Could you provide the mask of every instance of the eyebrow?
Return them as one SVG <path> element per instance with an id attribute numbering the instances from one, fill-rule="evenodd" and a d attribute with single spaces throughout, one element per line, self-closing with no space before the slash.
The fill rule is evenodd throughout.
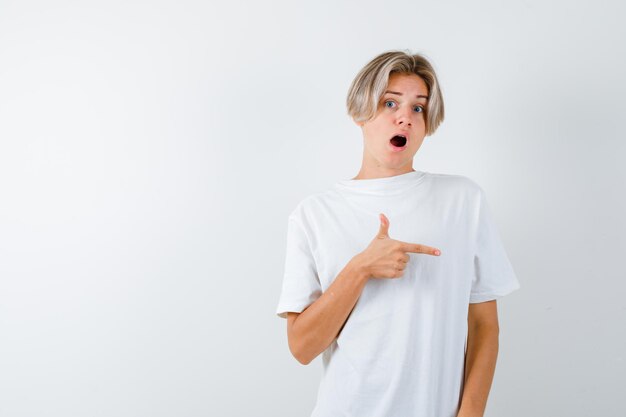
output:
<path id="1" fill-rule="evenodd" d="M 393 94 L 401 96 L 403 95 L 402 93 L 388 90 L 384 92 L 386 93 Z M 428 99 L 428 97 L 423 95 L 417 95 L 416 98 L 423 98 Z"/>

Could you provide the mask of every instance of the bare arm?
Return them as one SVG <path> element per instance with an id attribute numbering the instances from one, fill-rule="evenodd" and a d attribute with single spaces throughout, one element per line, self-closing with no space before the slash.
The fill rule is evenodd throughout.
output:
<path id="1" fill-rule="evenodd" d="M 301 313 L 288 312 L 288 334 L 289 348 L 296 359 L 301 363 L 306 365 L 327 348 L 337 336 L 347 319 L 367 282 L 368 278 L 363 269 L 352 259 L 344 268 L 324 293 Z"/>
<path id="2" fill-rule="evenodd" d="M 468 343 L 466 357 L 465 382 L 462 397 L 462 402 L 457 417 L 483 417 L 495 370 L 499 345 L 499 327 L 497 315 L 497 302 L 493 300 L 488 302 L 469 304 L 468 325 Z"/>

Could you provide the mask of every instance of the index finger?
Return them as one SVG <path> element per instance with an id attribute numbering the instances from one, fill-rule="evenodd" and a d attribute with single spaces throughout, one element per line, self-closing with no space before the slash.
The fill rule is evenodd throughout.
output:
<path id="1" fill-rule="evenodd" d="M 404 242 L 400 242 L 402 243 L 402 250 L 406 252 L 416 253 L 420 253 L 439 256 L 441 252 L 439 249 L 425 245 Z"/>

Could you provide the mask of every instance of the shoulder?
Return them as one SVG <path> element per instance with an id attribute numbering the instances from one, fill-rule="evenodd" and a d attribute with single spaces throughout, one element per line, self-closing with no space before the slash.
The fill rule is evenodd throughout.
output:
<path id="1" fill-rule="evenodd" d="M 471 199 L 481 198 L 480 197 L 483 192 L 482 187 L 475 181 L 467 176 L 456 174 L 432 173 L 426 173 L 429 179 L 434 190 L 434 191 L 444 193 L 452 194 L 458 196 L 465 196 Z"/>
<path id="2" fill-rule="evenodd" d="M 290 214 L 289 218 L 298 221 L 303 225 L 305 225 L 314 219 L 327 207 L 332 203 L 332 201 L 338 198 L 337 194 L 332 192 L 331 190 L 320 192 L 309 195 L 300 200 Z"/>

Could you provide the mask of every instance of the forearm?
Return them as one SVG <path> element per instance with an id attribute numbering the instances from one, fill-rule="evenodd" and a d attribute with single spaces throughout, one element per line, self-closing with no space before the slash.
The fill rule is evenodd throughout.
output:
<path id="1" fill-rule="evenodd" d="M 290 348 L 301 363 L 307 364 L 327 348 L 337 336 L 352 310 L 368 280 L 367 276 L 358 263 L 353 260 L 346 265 L 326 291 L 313 303 L 300 313 L 293 325 L 293 340 L 290 340 Z"/>
<path id="2" fill-rule="evenodd" d="M 495 370 L 499 344 L 499 331 L 497 327 L 491 326 L 477 326 L 469 329 L 468 334 L 468 340 L 465 364 L 464 386 L 461 404 L 457 417 L 482 417 L 485 409 Z"/>

